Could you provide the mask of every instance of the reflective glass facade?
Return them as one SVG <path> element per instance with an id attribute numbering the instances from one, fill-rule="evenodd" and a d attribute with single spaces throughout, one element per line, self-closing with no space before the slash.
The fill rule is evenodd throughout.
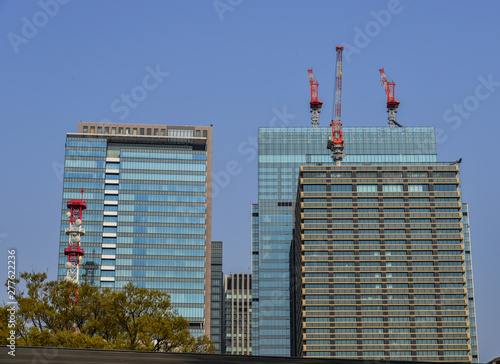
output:
<path id="1" fill-rule="evenodd" d="M 253 355 L 272 355 L 287 356 L 291 355 L 290 296 L 289 286 L 290 274 L 290 261 L 289 257 L 294 223 L 293 219 L 297 189 L 297 182 L 300 166 L 313 163 L 332 164 L 329 151 L 326 147 L 330 128 L 259 128 L 259 187 L 258 204 L 252 205 L 252 262 L 253 284 Z M 432 163 L 437 161 L 434 129 L 429 127 L 405 128 L 381 128 L 344 128 L 345 152 L 346 156 L 342 165 Z M 376 176 L 374 180 L 362 187 L 369 191 L 377 187 Z M 396 183 L 386 187 L 387 192 L 398 191 L 401 187 Z M 347 186 L 338 186 L 339 191 L 349 191 Z M 417 186 L 410 188 L 425 189 L 425 187 Z M 350 229 L 346 228 L 348 234 Z"/>
<path id="2" fill-rule="evenodd" d="M 80 198 L 80 188 L 84 188 L 83 199 L 88 203 L 83 215 L 83 225 L 87 233 L 82 239 L 82 246 L 85 252 L 81 266 L 80 278 L 87 281 L 92 275 L 92 281 L 100 286 L 119 289 L 130 281 L 139 287 L 159 289 L 170 294 L 172 302 L 180 314 L 190 321 L 192 334 L 210 334 L 211 278 L 211 143 L 212 129 L 202 127 L 177 127 L 140 125 L 147 128 L 174 130 L 187 129 L 187 136 L 175 133 L 171 136 L 153 136 L 71 133 L 67 135 L 61 222 L 61 231 L 58 278 L 63 279 L 66 274 L 64 250 L 67 245 L 67 236 L 63 233 L 69 222 L 65 215 L 67 210 L 66 203 L 69 199 Z M 113 128 L 124 130 L 132 125 L 114 123 Z M 199 135 L 204 131 L 205 137 L 189 138 L 196 130 Z M 88 262 L 94 262 L 93 272 L 87 272 Z M 79 125 L 79 131 L 85 131 L 84 125 Z M 218 293 L 222 292 L 221 276 Z"/>

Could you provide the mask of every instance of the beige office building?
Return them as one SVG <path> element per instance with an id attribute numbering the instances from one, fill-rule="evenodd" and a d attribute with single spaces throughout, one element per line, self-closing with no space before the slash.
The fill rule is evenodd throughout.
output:
<path id="1" fill-rule="evenodd" d="M 430 163 L 421 165 L 317 165 L 300 167 L 292 258 L 292 339 L 295 356 L 315 357 L 462 362 L 478 362 L 471 354 L 471 326 L 475 329 L 475 324 L 467 206 L 461 202 L 459 171 L 458 165 L 446 163 Z"/>

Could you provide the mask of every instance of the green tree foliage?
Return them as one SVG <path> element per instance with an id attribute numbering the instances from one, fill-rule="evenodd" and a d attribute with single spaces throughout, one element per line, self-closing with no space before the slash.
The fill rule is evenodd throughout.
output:
<path id="1" fill-rule="evenodd" d="M 16 315 L 16 345 L 117 349 L 211 353 L 216 352 L 213 344 L 207 336 L 193 337 L 188 330 L 189 322 L 178 314 L 172 307 L 169 295 L 158 290 L 139 288 L 130 283 L 119 291 L 99 288 L 85 283 L 78 286 L 66 281 L 46 281 L 47 277 L 46 273 L 25 273 L 20 274 L 26 288 L 15 295 L 18 303 Z M 7 306 L 0 308 L 0 334 L 5 338 L 7 331 Z M 75 305 L 74 293 L 78 291 Z"/>

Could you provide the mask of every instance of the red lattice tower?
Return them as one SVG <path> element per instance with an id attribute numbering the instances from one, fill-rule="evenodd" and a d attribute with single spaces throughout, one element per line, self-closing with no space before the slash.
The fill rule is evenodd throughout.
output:
<path id="1" fill-rule="evenodd" d="M 66 234 L 69 238 L 68 247 L 64 249 L 64 254 L 68 256 L 68 260 L 65 266 L 67 269 L 67 273 L 66 280 L 77 284 L 79 283 L 79 265 L 84 255 L 84 251 L 81 247 L 81 236 L 85 235 L 85 231 L 82 227 L 82 214 L 84 209 L 86 209 L 87 205 L 83 200 L 83 187 L 81 193 L 82 198 L 79 200 L 75 199 L 67 202 L 67 207 L 71 210 L 66 213 L 66 216 L 70 218 L 70 227 L 65 230 Z M 77 292 L 75 292 L 74 299 L 76 301 Z"/>

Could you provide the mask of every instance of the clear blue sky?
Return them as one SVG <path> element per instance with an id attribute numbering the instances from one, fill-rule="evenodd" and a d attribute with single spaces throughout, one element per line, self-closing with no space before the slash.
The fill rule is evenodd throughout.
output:
<path id="1" fill-rule="evenodd" d="M 0 0 L 1 160 L 0 238 L 1 282 L 6 278 L 7 248 L 17 248 L 17 270 L 48 270 L 50 278 L 56 277 L 62 183 L 60 168 L 63 162 L 65 133 L 76 131 L 78 120 L 161 124 L 214 125 L 214 173 L 219 174 L 229 166 L 237 171 L 215 197 L 213 211 L 213 240 L 224 240 L 224 273 L 239 272 L 250 266 L 250 204 L 257 201 L 257 160 L 252 146 L 259 126 L 283 125 L 277 114 L 287 113 L 290 126 L 310 126 L 308 68 L 312 67 L 320 83 L 319 94 L 325 105 L 319 121 L 324 127 L 330 119 L 334 86 L 335 44 L 345 43 L 342 116 L 344 126 L 386 126 L 385 94 L 380 84 L 378 70 L 381 66 L 397 82 L 396 93 L 401 103 L 397 121 L 408 126 L 436 126 L 439 135 L 438 156 L 440 161 L 453 161 L 462 157 L 463 200 L 470 204 L 470 212 L 480 360 L 485 362 L 499 355 L 500 291 L 498 216 L 499 197 L 498 106 L 500 99 L 499 1 L 344 1 L 227 0 L 185 1 L 88 1 L 49 0 L 33 1 Z M 158 69 L 158 84 L 144 94 L 139 93 L 147 68 Z M 120 98 L 135 91 L 138 102 L 127 106 Z"/>

